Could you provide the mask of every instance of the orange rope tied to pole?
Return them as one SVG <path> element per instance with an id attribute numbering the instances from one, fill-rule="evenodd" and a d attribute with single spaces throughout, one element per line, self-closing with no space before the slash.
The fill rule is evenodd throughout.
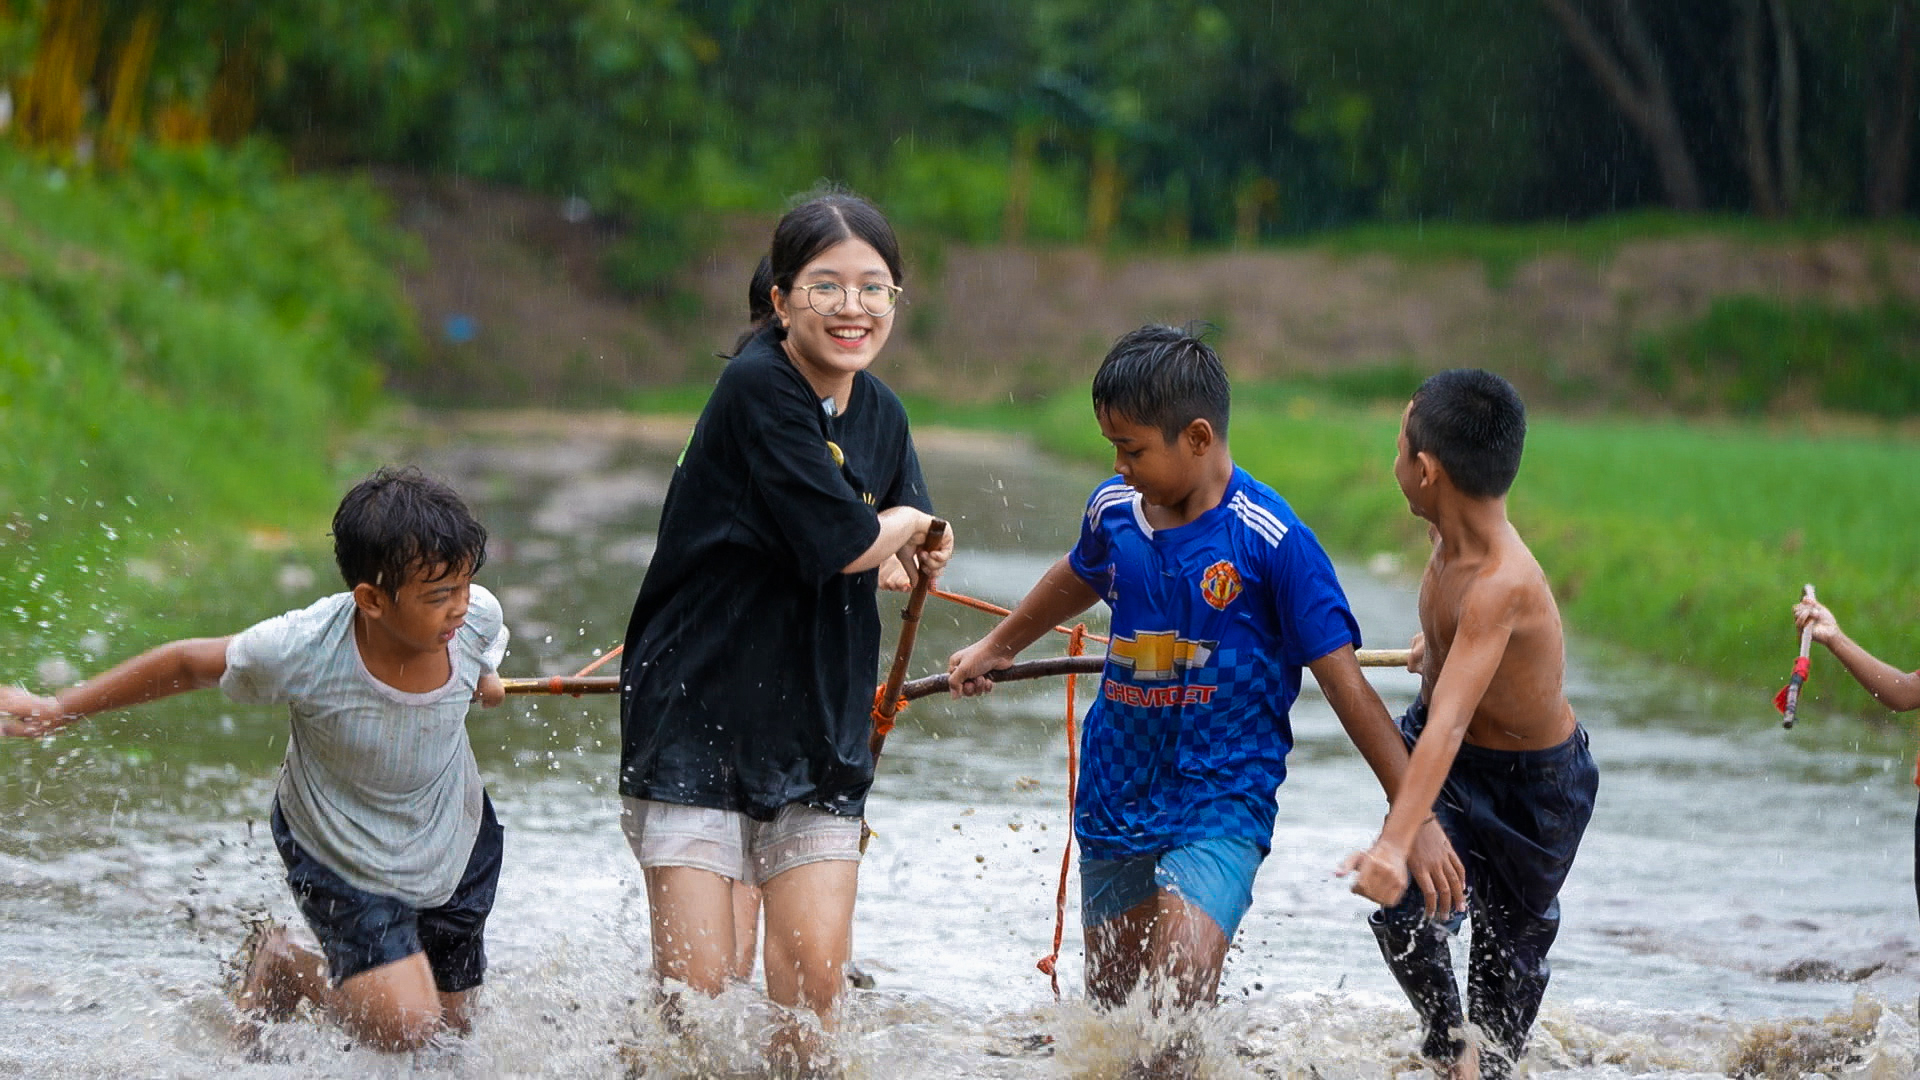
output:
<path id="1" fill-rule="evenodd" d="M 1078 754 L 1076 711 L 1076 676 L 1067 677 L 1066 696 L 1065 731 L 1067 744 L 1067 802 L 1069 829 L 1064 847 L 1056 901 L 1056 919 L 1051 953 L 1037 961 L 1037 968 L 1049 976 L 1052 990 L 1057 1000 L 1061 996 L 1057 966 L 1062 945 L 1073 837 L 1072 826 L 1077 788 Z M 1088 635 L 1084 622 L 1069 630 L 1068 656 L 1082 656 Z"/>
<path id="2" fill-rule="evenodd" d="M 883 700 L 887 692 L 885 684 L 876 687 L 871 713 L 874 735 L 883 738 L 891 733 L 895 726 L 895 717 L 907 708 L 910 698 L 897 694 L 891 708 L 883 708 Z"/>

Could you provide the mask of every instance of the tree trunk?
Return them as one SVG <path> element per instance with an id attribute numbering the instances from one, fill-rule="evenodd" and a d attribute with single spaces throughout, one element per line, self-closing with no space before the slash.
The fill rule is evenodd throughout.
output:
<path id="1" fill-rule="evenodd" d="M 1777 81 L 1779 93 L 1778 137 L 1779 159 L 1779 194 L 1783 211 L 1790 213 L 1796 208 L 1800 181 L 1800 158 L 1798 132 L 1800 124 L 1800 77 L 1794 32 L 1785 0 L 1771 0 L 1771 12 L 1777 55 Z"/>
<path id="2" fill-rule="evenodd" d="M 145 7 L 137 16 L 116 60 L 111 77 L 111 95 L 107 115 L 100 134 L 99 159 L 103 165 L 113 169 L 123 164 L 133 140 L 138 137 L 141 124 L 141 109 L 149 79 L 160 17 L 154 7 Z"/>
<path id="3" fill-rule="evenodd" d="M 1655 47 L 1629 0 L 1614 0 L 1615 17 L 1627 58 L 1623 62 L 1571 0 L 1539 0 L 1560 23 L 1571 45 L 1592 71 L 1602 87 L 1642 137 L 1654 157 L 1670 206 L 1691 212 L 1705 205 L 1697 172 Z M 1631 63 L 1636 72 L 1629 72 L 1625 64 Z"/>
<path id="4" fill-rule="evenodd" d="M 1914 12 L 1911 0 L 1907 0 L 1894 10 L 1897 23 L 1896 68 L 1894 92 L 1888 120 L 1883 124 L 1869 123 L 1867 205 L 1869 215 L 1878 218 L 1892 217 L 1900 213 L 1903 207 L 1908 180 L 1916 85 Z"/>
<path id="5" fill-rule="evenodd" d="M 77 147 L 85 115 L 84 91 L 97 57 L 103 18 L 99 0 L 56 0 L 47 7 L 33 61 L 22 83 L 17 118 L 21 138 L 30 145 L 54 149 L 63 154 L 73 153 Z"/>
<path id="6" fill-rule="evenodd" d="M 256 91 L 259 69 L 256 31 L 250 28 L 237 36 L 223 42 L 222 59 L 209 92 L 206 107 L 209 132 L 214 139 L 227 146 L 236 143 L 252 131 L 257 103 Z"/>
<path id="7" fill-rule="evenodd" d="M 1037 153 L 1039 132 L 1037 123 L 1027 120 L 1018 121 L 1014 134 L 1012 155 L 1009 167 L 1007 200 L 1004 207 L 1002 226 L 1002 243 L 1018 247 L 1025 242 L 1035 159 Z"/>
<path id="8" fill-rule="evenodd" d="M 1093 135 L 1087 206 L 1086 242 L 1095 249 L 1105 249 L 1117 218 L 1121 187 L 1121 178 L 1118 157 L 1119 136 L 1112 131 L 1100 130 Z"/>
<path id="9" fill-rule="evenodd" d="M 1772 176 L 1768 126 L 1765 121 L 1766 98 L 1761 69 L 1761 60 L 1763 27 L 1762 0 L 1742 0 L 1738 25 L 1739 46 L 1736 51 L 1736 68 L 1740 100 L 1746 168 L 1753 210 L 1769 218 L 1779 216 L 1781 207 Z"/>

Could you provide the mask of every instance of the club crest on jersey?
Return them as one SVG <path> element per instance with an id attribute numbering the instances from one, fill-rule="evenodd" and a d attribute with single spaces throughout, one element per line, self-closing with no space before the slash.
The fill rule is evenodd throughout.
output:
<path id="1" fill-rule="evenodd" d="M 1203 598 L 1217 610 L 1224 610 L 1242 591 L 1242 579 L 1237 569 L 1231 562 L 1223 560 L 1210 565 L 1204 572 L 1200 585 Z"/>
<path id="2" fill-rule="evenodd" d="M 1210 641 L 1195 641 L 1181 638 L 1173 631 L 1139 633 L 1131 637 L 1115 634 L 1109 645 L 1109 659 L 1118 666 L 1130 670 L 1134 679 L 1142 681 L 1172 680 L 1181 672 L 1203 668 L 1210 662 L 1218 643 Z"/>

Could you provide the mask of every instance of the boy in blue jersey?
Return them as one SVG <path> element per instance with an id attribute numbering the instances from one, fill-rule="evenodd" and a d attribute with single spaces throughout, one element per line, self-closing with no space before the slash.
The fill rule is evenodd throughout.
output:
<path id="1" fill-rule="evenodd" d="M 1099 426 L 1116 451 L 1116 476 L 1094 489 L 1078 543 L 992 632 L 949 659 L 950 682 L 957 697 L 989 691 L 991 675 L 1051 628 L 1104 599 L 1112 608 L 1111 639 L 1100 693 L 1086 716 L 1076 807 L 1089 997 L 1103 1005 L 1117 1005 L 1145 980 L 1154 1000 L 1186 1008 L 1213 1001 L 1228 945 L 1251 902 L 1252 881 L 1271 844 L 1278 792 L 1292 740 L 1289 716 L 1304 667 L 1311 669 L 1343 726 L 1391 798 L 1409 759 L 1390 716 L 1356 664 L 1359 632 L 1327 556 L 1282 498 L 1234 465 L 1226 438 L 1231 389 L 1214 350 L 1186 330 L 1150 325 L 1120 338 L 1093 379 L 1092 398 Z M 1440 829 L 1423 828 L 1409 855 L 1413 874 L 1437 913 L 1461 908 L 1464 872 Z"/>

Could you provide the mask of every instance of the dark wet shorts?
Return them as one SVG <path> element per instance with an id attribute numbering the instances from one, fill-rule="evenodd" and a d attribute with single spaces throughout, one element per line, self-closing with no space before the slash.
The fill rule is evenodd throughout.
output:
<path id="1" fill-rule="evenodd" d="M 1506 904 L 1534 918 L 1558 919 L 1557 899 L 1595 807 L 1599 779 L 1585 728 L 1577 724 L 1573 733 L 1558 746 L 1532 751 L 1503 751 L 1462 742 L 1434 810 L 1467 869 L 1469 888 L 1483 893 L 1481 899 Z M 1427 704 L 1417 700 L 1398 721 L 1407 747 L 1412 751 L 1427 721 Z"/>
<path id="2" fill-rule="evenodd" d="M 467 865 L 453 894 L 443 906 L 419 910 L 399 899 L 367 892 L 353 886 L 295 844 L 276 800 L 271 819 L 272 835 L 288 872 L 286 877 L 305 919 L 321 943 L 333 986 L 366 971 L 424 952 L 439 992 L 456 993 L 481 985 L 485 969 L 484 926 L 493 904 L 502 860 L 503 834 L 489 799 L 483 797 L 483 816 Z"/>

